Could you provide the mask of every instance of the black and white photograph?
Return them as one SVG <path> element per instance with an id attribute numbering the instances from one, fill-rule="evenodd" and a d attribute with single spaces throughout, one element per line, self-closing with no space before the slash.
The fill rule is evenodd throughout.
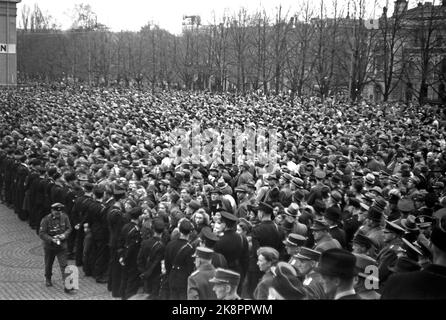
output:
<path id="1" fill-rule="evenodd" d="M 0 300 L 131 300 L 178 301 L 167 311 L 172 317 L 194 316 L 205 319 L 215 315 L 273 315 L 278 310 L 271 300 L 446 300 L 446 0 L 125 0 L 0 0 Z M 230 304 L 189 304 L 191 300 L 231 300 Z"/>

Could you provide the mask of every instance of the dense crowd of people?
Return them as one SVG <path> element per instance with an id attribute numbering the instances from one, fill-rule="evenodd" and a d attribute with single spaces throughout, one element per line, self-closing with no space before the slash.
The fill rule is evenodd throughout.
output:
<path id="1" fill-rule="evenodd" d="M 1 199 L 44 240 L 46 285 L 50 286 L 53 261 L 57 255 L 62 273 L 67 263 L 64 254 L 83 270 L 84 275 L 107 285 L 112 296 L 129 299 L 141 292 L 150 299 L 383 299 L 413 298 L 430 299 L 446 297 L 446 164 L 445 109 L 431 106 L 415 106 L 396 103 L 358 103 L 312 98 L 291 105 L 287 96 L 244 95 L 178 91 L 143 92 L 130 89 L 64 88 L 24 88 L 0 93 L 0 177 Z M 195 121 L 204 129 L 267 128 L 277 130 L 277 161 L 265 163 L 255 158 L 224 160 L 192 159 L 176 151 L 178 142 L 170 133 L 177 128 L 189 129 Z"/>

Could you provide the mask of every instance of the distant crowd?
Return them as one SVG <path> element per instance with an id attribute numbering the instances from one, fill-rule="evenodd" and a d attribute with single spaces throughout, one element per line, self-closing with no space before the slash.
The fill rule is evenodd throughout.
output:
<path id="1" fill-rule="evenodd" d="M 15 91 L 0 91 L 0 199 L 42 236 L 42 220 L 56 207 L 69 217 L 70 231 L 60 244 L 84 275 L 107 285 L 112 296 L 128 299 L 140 294 L 149 299 L 395 299 L 402 298 L 433 299 L 446 297 L 446 158 L 445 109 L 428 105 L 415 106 L 398 103 L 366 104 L 313 98 L 291 104 L 287 96 L 244 95 L 174 91 L 144 92 L 132 89 L 60 88 L 22 88 Z M 264 129 L 277 131 L 277 157 L 272 161 L 248 156 L 229 159 L 190 158 L 178 151 L 179 140 L 170 135 L 177 128 L 190 129 L 193 123 L 199 123 L 202 129 Z"/>

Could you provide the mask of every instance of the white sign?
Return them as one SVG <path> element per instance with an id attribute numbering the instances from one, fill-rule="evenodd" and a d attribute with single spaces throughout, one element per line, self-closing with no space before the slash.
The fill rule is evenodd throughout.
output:
<path id="1" fill-rule="evenodd" d="M 14 44 L 8 44 L 0 43 L 0 54 L 8 54 L 6 53 L 12 54 L 16 54 L 16 45 Z"/>

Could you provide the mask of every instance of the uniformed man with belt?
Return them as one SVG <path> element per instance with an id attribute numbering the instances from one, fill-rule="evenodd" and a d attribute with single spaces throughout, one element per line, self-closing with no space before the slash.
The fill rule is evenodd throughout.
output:
<path id="1" fill-rule="evenodd" d="M 60 203 L 54 203 L 51 207 L 51 213 L 44 217 L 41 222 L 39 232 L 39 236 L 43 241 L 44 251 L 46 287 L 52 286 L 51 278 L 52 276 L 52 269 L 55 257 L 57 257 L 62 275 L 62 277 L 65 281 L 65 269 L 67 265 L 67 245 L 66 240 L 72 229 L 69 220 L 68 215 L 63 212 L 64 208 L 64 205 Z M 68 291 L 65 287 L 65 291 L 68 292 Z"/>
<path id="2" fill-rule="evenodd" d="M 236 233 L 236 225 L 238 218 L 229 212 L 221 212 L 222 219 L 222 223 L 224 227 L 224 234 L 214 246 L 214 251 L 223 254 L 228 264 L 228 269 L 232 270 L 238 273 L 241 279 L 240 283 L 242 284 L 248 269 L 249 259 L 249 247 L 248 240 L 242 235 Z M 241 292 L 241 285 L 238 291 Z"/>
<path id="3" fill-rule="evenodd" d="M 187 300 L 215 300 L 216 298 L 215 292 L 213 290 L 213 285 L 208 281 L 215 276 L 215 269 L 211 262 L 213 250 L 205 247 L 197 247 L 195 254 L 194 253 L 196 271 L 191 274 L 188 279 L 187 296 Z"/>
<path id="4" fill-rule="evenodd" d="M 169 289 L 169 298 L 173 300 L 186 300 L 187 296 L 187 280 L 194 268 L 194 264 L 192 256 L 194 252 L 192 245 L 189 242 L 189 238 L 193 228 L 192 224 L 188 219 L 184 218 L 179 224 L 180 238 L 171 241 L 167 244 L 165 252 L 165 265 Z"/>

